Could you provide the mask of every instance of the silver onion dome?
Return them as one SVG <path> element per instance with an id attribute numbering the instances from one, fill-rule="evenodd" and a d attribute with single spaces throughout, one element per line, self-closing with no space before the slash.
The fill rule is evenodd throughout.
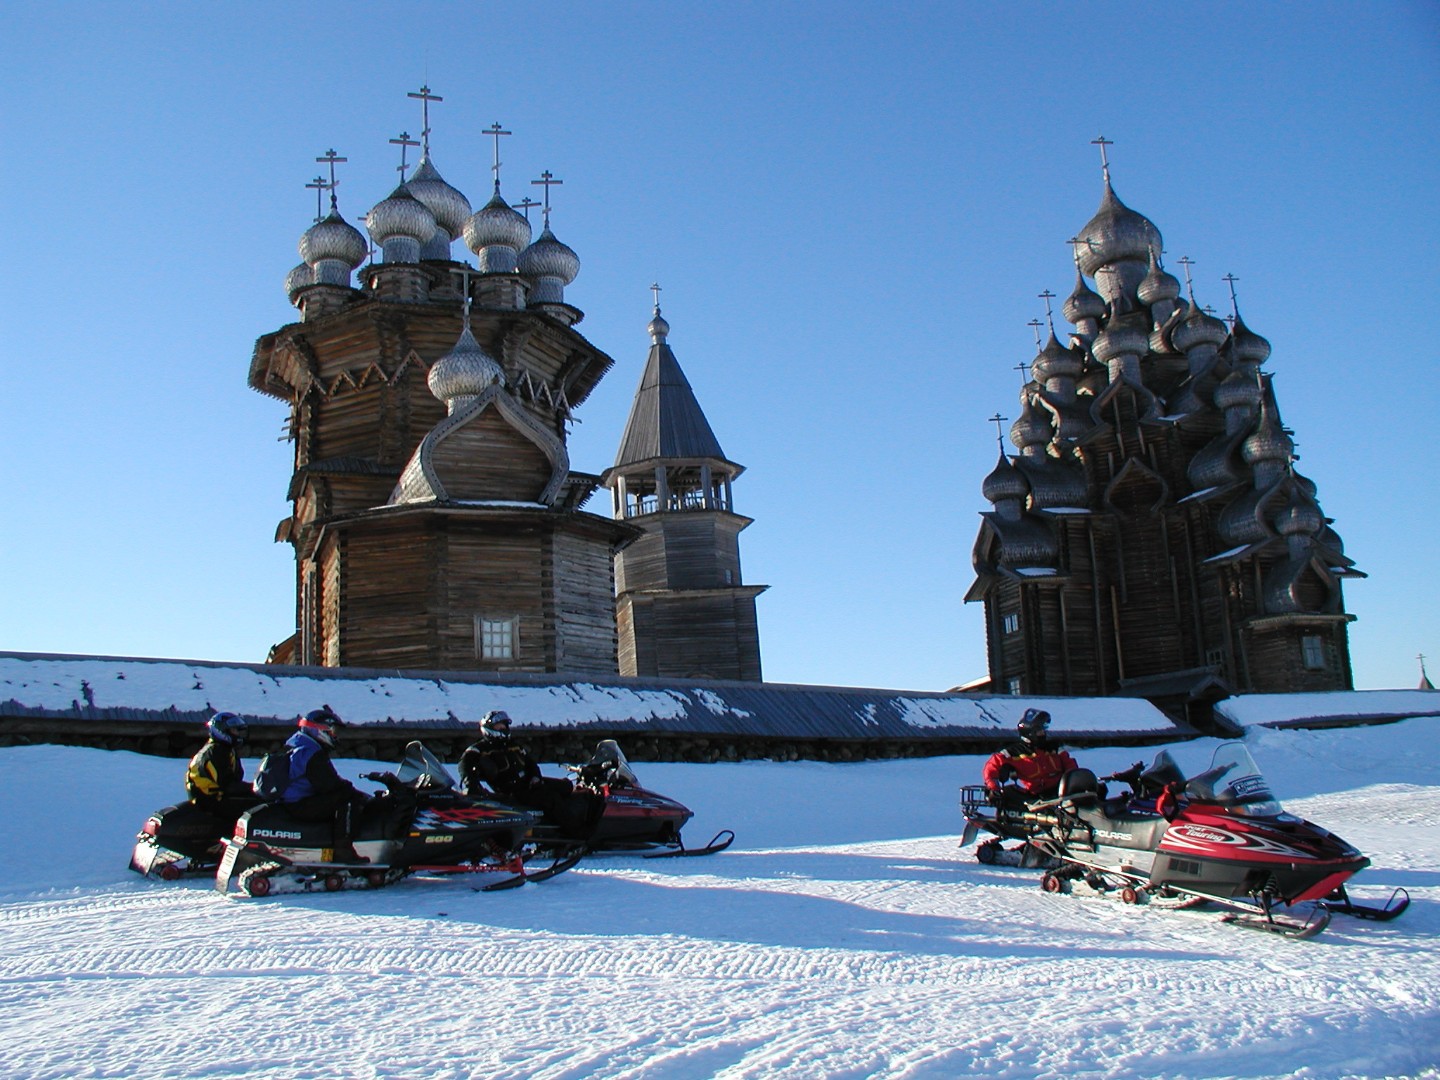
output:
<path id="1" fill-rule="evenodd" d="M 1239 316 L 1237 311 L 1236 319 L 1230 333 L 1232 353 L 1237 361 L 1250 364 L 1263 364 L 1271 355 L 1271 345 L 1266 339 L 1250 330 Z"/>
<path id="2" fill-rule="evenodd" d="M 449 404 L 453 410 L 456 399 L 478 395 L 490 386 L 502 380 L 503 372 L 498 362 L 480 346 L 470 330 L 468 320 L 454 347 L 431 368 L 427 379 L 430 390 L 436 398 Z"/>
<path id="3" fill-rule="evenodd" d="M 982 484 L 982 494 L 992 505 L 1008 499 L 1023 499 L 1029 494 L 1029 485 L 1027 480 L 1002 452 L 996 466 L 985 478 Z"/>
<path id="4" fill-rule="evenodd" d="M 1088 286 L 1077 267 L 1075 288 L 1062 306 L 1062 314 L 1072 325 L 1076 325 L 1083 319 L 1098 319 L 1105 315 L 1108 309 L 1104 299 Z"/>
<path id="5" fill-rule="evenodd" d="M 1293 442 L 1269 410 L 1264 408 L 1262 402 L 1262 413 L 1259 428 L 1242 443 L 1242 454 L 1247 463 L 1253 466 L 1262 463 L 1287 463 L 1293 455 Z"/>
<path id="6" fill-rule="evenodd" d="M 1124 355 L 1143 356 L 1148 352 L 1149 336 L 1145 331 L 1113 321 L 1098 334 L 1091 346 L 1092 353 L 1097 362 L 1104 364 L 1115 357 Z"/>
<path id="7" fill-rule="evenodd" d="M 1223 410 L 1240 407 L 1253 407 L 1259 404 L 1264 392 L 1254 377 L 1237 370 L 1226 377 L 1214 391 L 1213 400 L 1216 407 Z"/>
<path id="8" fill-rule="evenodd" d="M 1202 344 L 1219 345 L 1225 340 L 1227 333 L 1225 325 L 1222 321 L 1198 307 L 1194 307 L 1181 323 L 1172 330 L 1170 339 L 1173 347 L 1181 353 L 1187 353 L 1192 349 Z"/>
<path id="9" fill-rule="evenodd" d="M 1150 252 L 1149 270 L 1137 288 L 1137 296 L 1147 307 L 1166 300 L 1174 300 L 1180 296 L 1181 288 L 1178 279 L 1161 268 L 1153 247 Z"/>
<path id="10" fill-rule="evenodd" d="M 556 238 L 547 225 L 543 230 L 539 238 L 520 253 L 518 264 L 519 271 L 527 276 L 556 278 L 564 285 L 570 284 L 578 274 L 580 265 L 578 257 L 573 250 Z"/>
<path id="11" fill-rule="evenodd" d="M 1048 341 L 1040 353 L 1032 360 L 1031 369 L 1032 377 L 1042 384 L 1053 378 L 1060 377 L 1077 378 L 1083 369 L 1083 359 L 1073 351 L 1062 346 L 1052 330 Z"/>
<path id="12" fill-rule="evenodd" d="M 1281 535 L 1313 536 L 1321 530 L 1325 524 L 1323 515 L 1313 501 L 1304 497 L 1297 497 L 1277 517 L 1274 523 L 1277 530 Z"/>
<path id="13" fill-rule="evenodd" d="M 287 296 L 292 304 L 296 303 L 299 291 L 314 283 L 313 271 L 309 265 L 303 262 L 295 267 L 285 276 L 285 288 Z"/>
<path id="14" fill-rule="evenodd" d="M 1036 410 L 1027 395 L 1024 401 L 1020 416 L 1011 426 L 1010 435 L 1012 442 L 1020 449 L 1049 443 L 1054 436 L 1054 428 L 1048 415 L 1042 410 Z"/>
<path id="15" fill-rule="evenodd" d="M 367 228 L 373 240 L 383 248 L 385 262 L 417 263 L 420 259 L 420 247 L 434 235 L 437 224 L 433 215 L 426 206 L 413 197 L 403 184 L 370 211 L 366 219 Z"/>
<path id="16" fill-rule="evenodd" d="M 468 247 L 477 254 L 484 247 L 495 245 L 510 247 L 519 251 L 530 244 L 532 231 L 529 220 L 509 206 L 497 189 L 487 204 L 468 218 L 463 225 L 463 234 Z"/>
<path id="17" fill-rule="evenodd" d="M 507 204 L 497 188 L 487 204 L 468 218 L 463 224 L 463 235 L 467 245 L 477 256 L 481 272 L 515 272 L 518 253 L 530 244 L 532 233 L 529 221 Z"/>
<path id="18" fill-rule="evenodd" d="M 1162 237 L 1156 226 L 1142 215 L 1125 206 L 1117 197 L 1107 178 L 1100 208 L 1092 218 L 1079 232 L 1079 268 L 1084 274 L 1092 275 L 1101 267 L 1122 260 L 1146 261 L 1152 248 L 1163 251 Z"/>
<path id="19" fill-rule="evenodd" d="M 415 171 L 403 187 L 430 211 L 438 225 L 446 231 L 452 240 L 460 236 L 466 221 L 470 216 L 472 209 L 466 196 L 445 181 L 434 167 L 427 149 Z"/>
<path id="20" fill-rule="evenodd" d="M 647 331 L 650 335 L 654 344 L 664 344 L 670 329 L 670 324 L 662 316 L 657 305 L 652 319 L 647 326 Z"/>
<path id="21" fill-rule="evenodd" d="M 332 206 L 329 215 L 306 230 L 299 242 L 299 253 L 312 270 L 314 282 L 320 283 L 349 286 L 351 270 L 360 265 L 368 253 L 369 247 L 363 235 L 355 228 Z"/>

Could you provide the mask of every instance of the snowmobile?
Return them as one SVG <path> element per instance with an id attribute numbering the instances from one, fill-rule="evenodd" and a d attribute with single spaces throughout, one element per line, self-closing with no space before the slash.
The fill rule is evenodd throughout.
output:
<path id="1" fill-rule="evenodd" d="M 370 861 L 346 863 L 333 861 L 334 837 L 332 822 L 298 821 L 279 803 L 265 804 L 242 814 L 226 844 L 215 878 L 216 891 L 259 897 L 280 893 L 383 887 L 411 875 L 483 874 L 492 879 L 476 891 L 497 891 L 551 878 L 575 865 L 584 854 L 583 844 L 549 842 L 542 851 L 525 839 L 540 820 L 540 813 L 493 800 L 462 795 L 442 763 L 419 741 L 411 741 L 396 772 L 363 774 L 365 779 L 384 784 L 387 790 L 372 800 L 361 815 L 352 842 L 357 854 Z"/>
<path id="2" fill-rule="evenodd" d="M 1225 921 L 1297 938 L 1310 938 L 1324 929 L 1335 911 L 1371 920 L 1390 920 L 1403 913 L 1410 900 L 1404 889 L 1396 889 L 1385 904 L 1376 908 L 1351 901 L 1344 883 L 1370 863 L 1357 849 L 1320 827 L 1284 811 L 1247 750 L 1237 742 L 1217 747 L 1209 768 L 1187 780 L 1166 750 L 1147 769 L 1138 766 L 1104 779 L 1127 781 L 1131 792 L 1112 799 L 1091 770 L 1080 768 L 1066 772 L 1055 798 L 1035 801 L 1021 808 L 995 809 L 970 787 L 961 796 L 968 817 L 962 847 L 982 831 L 1017 837 L 1059 864 L 1044 873 L 1040 885 L 1049 893 L 1069 892 L 1076 885 L 1129 902 L 1176 908 L 1212 903 L 1228 910 Z"/>
<path id="3" fill-rule="evenodd" d="M 226 838 L 233 833 L 236 818 L 219 816 L 188 801 L 160 809 L 150 815 L 138 834 L 129 867 L 144 876 L 172 881 L 187 877 L 214 874 L 224 853 Z"/>
<path id="4" fill-rule="evenodd" d="M 681 837 L 681 829 L 693 816 L 693 811 L 675 800 L 642 787 L 618 744 L 608 739 L 599 743 L 590 761 L 582 765 L 567 766 L 577 790 L 593 793 L 603 799 L 603 814 L 586 840 L 592 851 L 641 853 L 650 858 L 711 855 L 729 848 L 734 839 L 733 830 L 721 830 L 702 848 L 686 848 Z"/>

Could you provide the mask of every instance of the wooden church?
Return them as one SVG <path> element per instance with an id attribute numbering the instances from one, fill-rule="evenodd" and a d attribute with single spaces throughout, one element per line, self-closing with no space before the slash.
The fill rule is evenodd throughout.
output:
<path id="1" fill-rule="evenodd" d="M 541 233 L 500 194 L 498 137 L 493 195 L 478 211 L 437 170 L 430 155 L 428 109 L 438 98 L 422 89 L 426 121 L 423 143 L 391 140 L 424 149 L 414 172 L 364 218 L 371 243 L 338 211 L 333 150 L 326 156 L 331 178 L 309 185 L 330 195 L 330 210 L 305 231 L 286 287 L 302 320 L 259 338 L 250 364 L 249 386 L 287 403 L 295 457 L 289 492 L 292 510 L 275 537 L 293 546 L 296 562 L 295 634 L 271 650 L 271 662 L 308 665 L 504 673 L 693 675 L 758 680 L 761 675 L 753 589 L 740 583 L 738 533 L 749 521 L 731 510 L 730 482 L 741 468 L 725 459 L 683 376 L 666 348 L 656 387 L 643 381 L 616 466 L 606 476 L 616 495 L 612 517 L 583 510 L 601 477 L 571 470 L 566 425 L 615 362 L 574 329 L 584 316 L 564 298 L 580 260 L 551 230 L 550 185 L 561 183 L 546 172 Z M 461 238 L 476 258 L 475 266 L 455 260 L 451 248 Z M 617 620 L 617 564 L 623 586 Z"/>
<path id="2" fill-rule="evenodd" d="M 984 513 L 972 556 L 976 577 L 966 599 L 985 604 L 990 686 L 1009 694 L 1139 695 L 1180 712 L 1233 693 L 1340 690 L 1353 688 L 1342 580 L 1360 575 L 1319 505 L 1316 485 L 1296 470 L 1292 436 L 1282 423 L 1274 377 L 1262 370 L 1272 346 L 1246 326 L 1234 301 L 1227 326 L 1160 264 L 1161 235 L 1153 223 L 1121 202 L 1113 190 L 1101 140 L 1104 184 L 1100 208 L 1074 239 L 1075 284 L 1061 311 L 1073 327 L 1062 342 L 1054 331 L 1031 363 L 1010 435 L 1018 454 L 1001 453 L 982 490 L 994 510 Z"/>

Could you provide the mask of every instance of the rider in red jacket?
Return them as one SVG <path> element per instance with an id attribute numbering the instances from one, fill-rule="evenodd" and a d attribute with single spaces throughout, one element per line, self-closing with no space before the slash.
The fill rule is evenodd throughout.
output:
<path id="1" fill-rule="evenodd" d="M 1027 800 L 1053 796 L 1063 775 L 1079 765 L 1066 750 L 1052 748 L 1047 733 L 1051 717 L 1045 710 L 1028 709 L 1017 726 L 1020 741 L 997 752 L 988 759 L 982 771 L 982 781 L 994 799 L 1000 800 L 1007 780 L 1017 780 L 1021 795 Z"/>

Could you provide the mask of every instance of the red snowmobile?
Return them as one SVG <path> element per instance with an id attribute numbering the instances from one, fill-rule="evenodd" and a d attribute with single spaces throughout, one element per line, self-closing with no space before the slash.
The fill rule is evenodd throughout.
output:
<path id="1" fill-rule="evenodd" d="M 444 765 L 417 740 L 408 744 L 397 773 L 366 773 L 363 778 L 385 784 L 387 791 L 367 805 L 352 839 L 356 852 L 370 861 L 363 863 L 337 863 L 331 858 L 335 841 L 332 822 L 298 821 L 280 803 L 265 804 L 242 815 L 228 840 L 216 874 L 215 889 L 258 898 L 276 893 L 382 887 L 411 875 L 484 874 L 489 880 L 476 891 L 496 891 L 548 879 L 574 866 L 585 852 L 582 844 L 549 842 L 542 852 L 525 839 L 541 818 L 539 813 L 490 799 L 462 796 Z M 544 865 L 530 870 L 529 862 Z"/>
<path id="2" fill-rule="evenodd" d="M 1057 864 L 1041 877 L 1046 892 L 1068 892 L 1077 884 L 1099 893 L 1113 893 L 1126 904 L 1155 902 L 1164 907 L 1188 907 L 1211 903 L 1230 909 L 1226 921 L 1299 938 L 1312 937 L 1326 927 L 1334 911 L 1377 921 L 1396 918 L 1409 905 L 1408 893 L 1398 888 L 1381 908 L 1352 903 L 1344 884 L 1370 862 L 1358 850 L 1320 827 L 1284 811 L 1244 745 L 1228 742 L 1216 748 L 1210 768 L 1187 780 L 1165 750 L 1147 770 L 1139 766 L 1104 779 L 1128 782 L 1131 793 L 1110 799 L 1092 771 L 1075 768 L 1063 778 L 1056 798 L 1032 802 L 1022 808 L 992 808 L 981 788 L 966 787 L 961 794 L 967 821 L 962 847 L 982 831 L 1017 839 Z"/>
<path id="3" fill-rule="evenodd" d="M 726 849 L 734 840 L 733 830 L 721 830 L 702 848 L 686 848 L 681 837 L 681 829 L 693 816 L 693 811 L 675 800 L 642 787 L 615 740 L 603 740 L 598 745 L 590 761 L 580 766 L 567 766 L 578 790 L 590 792 L 603 798 L 603 814 L 586 841 L 591 851 L 630 852 L 646 853 L 647 858 L 710 855 Z"/>

